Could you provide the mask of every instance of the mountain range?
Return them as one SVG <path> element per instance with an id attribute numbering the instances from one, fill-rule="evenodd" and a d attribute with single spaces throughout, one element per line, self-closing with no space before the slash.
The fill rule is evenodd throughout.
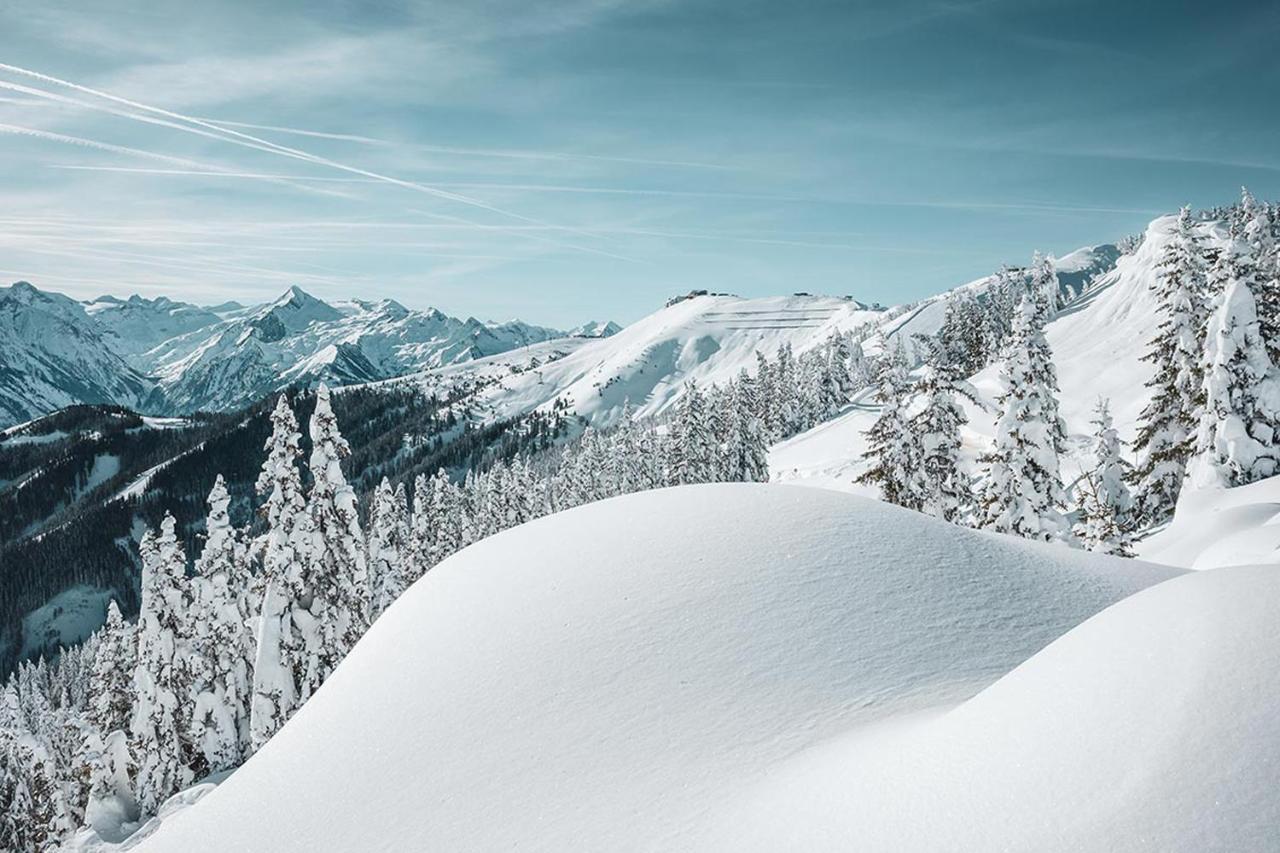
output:
<path id="1" fill-rule="evenodd" d="M 589 322 L 568 332 L 513 320 L 501 323 L 451 317 L 435 309 L 412 310 L 392 300 L 326 302 L 294 286 L 273 302 L 248 307 L 232 302 L 207 308 L 166 298 L 102 296 L 87 303 L 21 281 L 0 290 L 0 427 L 24 422 L 66 406 L 83 403 L 119 405 L 158 416 L 234 409 L 284 387 L 369 382 L 479 358 L 558 338 L 610 336 L 620 328 L 612 322 Z"/>

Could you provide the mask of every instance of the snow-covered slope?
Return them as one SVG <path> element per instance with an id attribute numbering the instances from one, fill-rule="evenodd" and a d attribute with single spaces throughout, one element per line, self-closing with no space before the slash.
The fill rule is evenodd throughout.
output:
<path id="1" fill-rule="evenodd" d="M 167 819 L 138 850 L 152 853 L 212 851 L 493 850 L 555 851 L 703 850 L 716 821 L 796 755 L 874 721 L 967 700 L 1085 618 L 1176 571 L 952 527 L 891 506 L 833 492 L 762 485 L 721 485 L 662 490 L 618 498 L 535 521 L 474 545 L 435 568 L 383 616 L 311 702 L 257 756 L 194 807 Z"/>
<path id="2" fill-rule="evenodd" d="M 987 690 L 949 713 L 825 743 L 792 759 L 720 819 L 703 848 L 742 851 L 1032 850 L 1201 851 L 1275 850 L 1280 833 L 1280 800 L 1273 789 L 1280 753 L 1275 727 L 1280 708 L 1280 646 L 1275 641 L 1275 614 L 1280 606 L 1280 574 L 1273 565 L 1216 570 L 1177 578 L 1122 601 L 1066 635 Z"/>
<path id="3" fill-rule="evenodd" d="M 153 383 L 133 368 L 111 347 L 99 326 L 86 314 L 81 304 L 59 294 L 42 292 L 24 281 L 0 289 L 0 426 L 21 423 L 73 403 L 116 403 L 140 409 L 152 399 Z"/>
<path id="4" fill-rule="evenodd" d="M 206 328 L 221 321 L 221 317 L 212 311 L 190 304 L 171 300 L 165 297 L 147 299 L 134 295 L 125 301 L 111 296 L 103 296 L 84 305 L 84 310 L 102 330 L 104 337 L 116 351 L 127 357 L 146 352 L 166 340 Z"/>
<path id="5" fill-rule="evenodd" d="M 703 385 L 727 383 L 743 369 L 755 372 L 757 352 L 771 356 L 786 343 L 799 353 L 824 343 L 832 332 L 850 330 L 882 321 L 884 315 L 845 298 L 819 296 L 749 298 L 705 295 L 680 300 L 601 340 L 590 340 L 557 360 L 506 377 L 485 391 L 477 401 L 499 416 L 524 413 L 562 399 L 571 402 L 575 411 L 599 426 L 613 424 L 629 400 L 639 418 L 660 413 L 678 399 L 690 381 Z M 430 372 L 405 379 L 433 386 L 441 381 L 441 374 Z M 443 374 L 453 381 L 458 371 Z"/>
<path id="6" fill-rule="evenodd" d="M 1256 564 L 1280 564 L 1280 477 L 1273 477 L 1247 485 L 1228 489 L 1186 490 L 1181 497 L 1174 518 L 1166 527 L 1138 544 L 1137 549 L 1143 557 L 1171 565 L 1200 569 Z"/>
<path id="7" fill-rule="evenodd" d="M 1060 386 L 1060 411 L 1068 430 L 1068 448 L 1062 459 L 1063 482 L 1071 483 L 1084 471 L 1094 407 L 1099 397 L 1109 398 L 1116 428 L 1124 441 L 1133 439 L 1139 414 L 1151 396 L 1145 386 L 1153 369 L 1142 359 L 1161 319 L 1152 290 L 1157 265 L 1177 217 L 1163 217 L 1152 222 L 1136 252 L 1122 257 L 1073 298 L 1046 327 Z M 776 479 L 863 492 L 853 481 L 864 468 L 865 432 L 879 414 L 864 394 L 845 415 L 778 446 L 771 455 L 771 468 Z M 978 405 L 966 405 L 970 422 L 963 435 L 965 454 L 971 461 L 990 446 L 995 418 L 1000 363 L 992 364 L 971 379 L 980 396 Z M 890 339 L 904 335 L 936 332 L 945 310 L 945 299 L 924 304 L 909 320 L 888 329 Z M 1084 262 L 1082 250 L 1057 261 L 1060 278 L 1071 267 L 1095 268 Z M 985 287 L 985 279 L 968 286 Z M 1205 238 L 1213 239 L 1209 228 Z"/>

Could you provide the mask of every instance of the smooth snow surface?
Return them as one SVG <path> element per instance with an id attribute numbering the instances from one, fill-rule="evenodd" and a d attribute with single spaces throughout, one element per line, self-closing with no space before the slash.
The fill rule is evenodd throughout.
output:
<path id="1" fill-rule="evenodd" d="M 867 724 L 968 699 L 1092 614 L 1178 571 L 956 528 L 895 507 L 829 491 L 766 485 L 715 485 L 654 491 L 613 499 L 535 521 L 476 544 L 436 567 L 389 609 L 309 704 L 263 750 L 200 804 L 166 821 L 139 849 L 151 853 L 211 851 L 661 851 L 703 849 L 722 819 L 797 755 Z"/>
<path id="2" fill-rule="evenodd" d="M 1280 607 L 1280 574 L 1274 566 L 1228 568 L 1183 576 L 1132 596 L 1072 631 L 993 686 L 948 714 L 822 745 L 788 762 L 720 819 L 704 848 L 740 851 L 1082 851 L 1275 851 L 1280 834 L 1280 802 L 1274 793 L 1280 750 L 1275 728 L 1280 711 L 1280 646 L 1276 641 L 1275 616 Z"/>
<path id="3" fill-rule="evenodd" d="M 1164 529 L 1138 544 L 1137 550 L 1143 558 L 1171 565 L 1200 569 L 1253 564 L 1280 564 L 1280 477 L 1273 477 L 1247 485 L 1228 489 L 1183 490 L 1173 521 Z"/>

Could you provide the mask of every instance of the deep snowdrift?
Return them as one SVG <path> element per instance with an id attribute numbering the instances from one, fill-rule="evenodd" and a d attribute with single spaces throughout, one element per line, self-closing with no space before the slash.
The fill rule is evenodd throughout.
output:
<path id="1" fill-rule="evenodd" d="M 887 505 L 833 492 L 777 486 L 719 485 L 655 491 L 606 501 L 532 522 L 473 546 L 433 570 L 388 611 L 319 693 L 261 753 L 199 804 L 167 821 L 141 848 L 149 853 L 208 851 L 606 851 L 695 849 L 711 826 L 762 779 L 795 754 L 875 720 L 965 700 L 1098 610 L 1177 571 L 960 529 Z"/>
<path id="2" fill-rule="evenodd" d="M 1273 477 L 1247 485 L 1228 489 L 1183 490 L 1173 521 L 1167 527 L 1138 544 L 1137 550 L 1143 558 L 1171 565 L 1197 569 L 1280 562 L 1280 477 Z"/>
<path id="3" fill-rule="evenodd" d="M 1157 851 L 1274 850 L 1280 835 L 1280 802 L 1274 791 L 1280 760 L 1280 650 L 1274 624 L 1280 605 L 1280 574 L 1274 565 L 1192 573 L 1138 594 L 1073 630 L 1005 678 L 947 715 L 824 745 L 794 759 L 720 819 L 705 846 L 738 851 L 1075 850 Z"/>

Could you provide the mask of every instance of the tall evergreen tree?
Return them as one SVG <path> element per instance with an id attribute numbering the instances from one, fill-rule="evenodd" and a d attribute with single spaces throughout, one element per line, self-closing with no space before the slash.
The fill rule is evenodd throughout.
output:
<path id="1" fill-rule="evenodd" d="M 972 512 L 972 486 L 969 476 L 960 464 L 961 428 L 968 421 L 959 398 L 976 399 L 976 394 L 961 378 L 961 371 L 968 368 L 952 360 L 958 356 L 937 339 L 928 339 L 931 350 L 914 393 L 924 403 L 908 424 L 918 446 L 918 456 L 910 481 L 911 503 L 927 513 L 948 521 L 961 522 Z"/>
<path id="2" fill-rule="evenodd" d="M 143 813 L 154 814 L 163 801 L 192 782 L 194 751 L 185 735 L 184 700 L 189 695 L 189 640 L 184 634 L 186 560 L 176 536 L 174 518 L 166 513 L 159 536 L 145 535 L 141 546 L 142 558 L 141 607 L 137 623 L 138 649 L 134 680 L 136 703 L 131 723 L 133 753 L 137 758 L 136 795 Z"/>
<path id="3" fill-rule="evenodd" d="M 1262 339 L 1254 299 L 1246 278 L 1232 277 L 1208 327 L 1204 376 L 1205 407 L 1197 431 L 1196 455 L 1188 471 L 1188 481 L 1199 487 L 1226 487 L 1246 484 L 1275 474 L 1280 457 L 1276 431 L 1277 418 L 1280 414 L 1280 380 Z"/>
<path id="4" fill-rule="evenodd" d="M 910 422 L 911 384 L 906 353 L 901 338 L 881 358 L 875 400 L 881 407 L 880 415 L 867 432 L 868 447 L 862 458 L 872 461 L 871 467 L 858 478 L 857 482 L 877 486 L 884 501 L 915 509 L 920 508 L 911 487 L 915 469 L 920 457 L 920 447 Z"/>
<path id="5" fill-rule="evenodd" d="M 1000 416 L 996 424 L 995 447 L 983 460 L 988 464 L 988 481 L 983 498 L 985 526 L 1028 538 L 1047 540 L 1067 538 L 1069 530 L 1062 512 L 1065 502 L 1059 467 L 1059 451 L 1065 438 L 1065 427 L 1058 413 L 1056 372 L 1043 330 L 1044 309 L 1034 292 L 1026 293 L 1015 316 L 1001 376 Z"/>
<path id="6" fill-rule="evenodd" d="M 1079 489 L 1080 522 L 1077 528 L 1077 534 L 1084 546 L 1090 550 L 1121 556 L 1132 556 L 1131 545 L 1136 526 L 1133 497 L 1125 483 L 1128 467 L 1121 457 L 1119 436 L 1115 429 L 1107 400 L 1100 399 L 1095 409 L 1094 428 L 1094 468 L 1083 475 Z"/>
<path id="7" fill-rule="evenodd" d="M 308 496 L 304 538 L 305 580 L 312 593 L 310 613 L 316 622 L 301 627 L 308 648 L 307 665 L 299 686 L 300 698 L 304 701 L 314 693 L 361 636 L 368 624 L 367 599 L 367 570 L 355 495 L 342 470 L 341 463 L 350 453 L 349 446 L 340 434 L 328 387 L 321 383 L 316 392 L 316 405 L 309 426 L 312 448 L 310 466 L 313 482 Z"/>
<path id="8" fill-rule="evenodd" d="M 1189 207 L 1184 207 L 1158 264 L 1154 291 L 1164 317 L 1143 359 L 1155 366 L 1155 374 L 1147 383 L 1153 397 L 1141 413 L 1135 444 L 1139 462 L 1131 477 L 1135 485 L 1136 512 L 1149 523 L 1161 523 L 1174 509 L 1194 447 L 1194 436 L 1203 402 L 1202 360 L 1204 349 L 1204 325 L 1207 320 L 1205 279 Z"/>
<path id="9" fill-rule="evenodd" d="M 251 580 L 244 548 L 229 518 L 230 497 L 222 476 L 218 475 L 208 498 L 207 536 L 191 585 L 195 591 L 189 613 L 194 656 L 200 660 L 199 676 L 192 679 L 190 703 L 191 713 L 189 739 L 200 750 L 207 773 L 235 768 L 242 762 L 250 745 L 252 683 L 251 672 L 255 650 L 251 635 L 248 590 Z"/>
<path id="10" fill-rule="evenodd" d="M 266 499 L 262 509 L 267 525 L 258 582 L 262 597 L 258 613 L 253 674 L 250 737 L 250 750 L 257 751 L 292 715 L 300 703 L 299 685 L 306 651 L 294 614 L 308 622 L 311 595 L 303 581 L 303 560 L 300 524 L 306 511 L 298 463 L 301 455 L 299 425 L 286 397 L 282 394 L 271 417 L 274 430 L 265 447 L 269 453 L 255 487 Z"/>
<path id="11" fill-rule="evenodd" d="M 371 597 L 369 605 L 372 617 L 376 618 L 402 594 L 408 585 L 404 562 L 404 548 L 400 511 L 395 492 L 387 479 L 383 478 L 373 494 L 369 520 L 368 546 L 368 563 Z"/>

